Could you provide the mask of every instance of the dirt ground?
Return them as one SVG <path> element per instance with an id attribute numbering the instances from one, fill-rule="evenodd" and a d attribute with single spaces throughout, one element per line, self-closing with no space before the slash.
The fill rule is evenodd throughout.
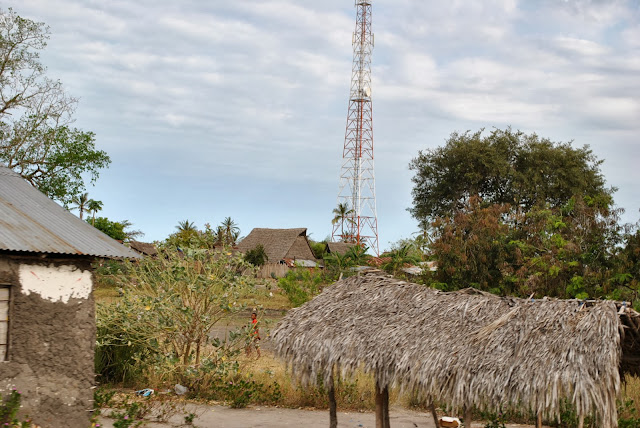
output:
<path id="1" fill-rule="evenodd" d="M 175 416 L 167 423 L 150 422 L 144 426 L 152 428 L 183 427 L 191 426 L 184 424 L 184 416 L 190 412 L 196 415 L 192 426 L 202 428 L 275 428 L 288 427 L 325 428 L 329 426 L 329 414 L 327 410 L 309 410 L 287 409 L 271 407 L 251 406 L 244 409 L 233 409 L 228 407 L 212 405 L 188 405 L 184 410 Z M 431 414 L 398 408 L 392 408 L 390 414 L 390 425 L 395 428 L 435 428 Z M 371 412 L 338 412 L 338 426 L 342 428 L 375 428 L 375 415 Z M 100 424 L 102 428 L 113 428 L 113 420 L 105 417 L 100 417 Z M 507 428 L 534 428 L 530 425 L 508 424 Z M 484 428 L 484 422 L 474 422 L 472 428 Z"/>

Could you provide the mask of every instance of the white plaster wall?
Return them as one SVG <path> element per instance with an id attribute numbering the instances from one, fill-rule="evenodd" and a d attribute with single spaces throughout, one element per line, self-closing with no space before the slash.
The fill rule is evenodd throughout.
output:
<path id="1" fill-rule="evenodd" d="M 91 293 L 92 285 L 92 280 L 91 271 L 78 269 L 77 267 L 65 265 L 60 266 L 48 265 L 50 266 L 21 264 L 19 270 L 19 278 L 23 294 L 29 295 L 34 292 L 44 299 L 54 302 L 60 302 L 67 303 L 70 298 L 87 299 Z"/>

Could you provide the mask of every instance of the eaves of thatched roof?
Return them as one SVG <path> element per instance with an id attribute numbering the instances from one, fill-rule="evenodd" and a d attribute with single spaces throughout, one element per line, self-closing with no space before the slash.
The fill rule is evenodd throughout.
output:
<path id="1" fill-rule="evenodd" d="M 380 386 L 396 385 L 444 400 L 454 407 L 474 405 L 482 409 L 497 409 L 509 403 L 527 406 L 533 411 L 550 416 L 559 415 L 561 401 L 566 398 L 576 406 L 579 414 L 597 413 L 604 427 L 614 427 L 617 423 L 616 399 L 620 390 L 620 372 L 622 355 L 621 332 L 629 328 L 623 324 L 613 301 L 596 302 L 589 306 L 574 300 L 530 300 L 499 297 L 471 289 L 447 293 L 392 278 L 375 270 L 337 282 L 305 305 L 290 311 L 273 333 L 277 354 L 287 361 L 295 375 L 304 382 L 315 382 L 319 374 L 327 383 L 332 369 L 347 377 L 360 367 L 374 374 Z M 626 317 L 637 319 L 638 313 L 628 311 Z M 628 369 L 634 364 L 632 359 L 627 361 Z"/>
<path id="2" fill-rule="evenodd" d="M 263 245 L 270 263 L 276 263 L 286 258 L 293 259 L 316 260 L 306 237 L 306 228 L 280 229 L 256 228 L 238 244 L 238 250 L 243 253 L 253 249 L 259 245 Z"/>
<path id="3" fill-rule="evenodd" d="M 149 256 L 153 256 L 157 255 L 158 251 L 153 243 L 147 243 L 133 240 L 129 242 L 129 246 L 138 253 Z"/>
<path id="4" fill-rule="evenodd" d="M 327 252 L 330 254 L 337 254 L 344 255 L 349 249 L 355 245 L 356 244 L 345 242 L 327 242 Z"/>

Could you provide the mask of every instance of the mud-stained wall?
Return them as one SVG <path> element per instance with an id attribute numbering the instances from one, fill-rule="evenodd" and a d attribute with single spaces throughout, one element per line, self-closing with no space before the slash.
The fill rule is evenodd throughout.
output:
<path id="1" fill-rule="evenodd" d="M 11 302 L 9 316 L 9 338 L 8 361 L 0 362 L 0 393 L 4 396 L 14 387 L 22 393 L 22 415 L 29 415 L 39 426 L 56 428 L 61 427 L 84 428 L 89 426 L 92 404 L 94 379 L 95 310 L 92 292 L 92 275 L 88 260 L 79 258 L 26 257 L 18 253 L 0 253 L 0 284 L 11 284 Z"/>

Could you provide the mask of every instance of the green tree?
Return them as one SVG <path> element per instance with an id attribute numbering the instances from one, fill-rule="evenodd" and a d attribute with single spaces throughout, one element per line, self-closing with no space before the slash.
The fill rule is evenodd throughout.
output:
<path id="1" fill-rule="evenodd" d="M 45 25 L 19 16 L 10 8 L 7 12 L 0 9 L 0 160 L 50 197 L 66 205 L 85 190 L 84 176 L 88 176 L 93 184 L 99 175 L 99 169 L 107 167 L 111 161 L 106 152 L 95 149 L 95 134 L 72 127 L 73 115 L 78 101 L 64 92 L 61 82 L 46 77 L 46 68 L 39 62 L 39 52 L 45 48 L 50 32 Z"/>
<path id="2" fill-rule="evenodd" d="M 563 207 L 574 195 L 587 195 L 594 198 L 605 197 L 612 203 L 611 196 L 615 189 L 605 187 L 605 181 L 600 169 L 601 162 L 588 147 L 574 148 L 571 143 L 556 143 L 533 134 L 528 135 L 508 128 L 504 130 L 495 129 L 486 136 L 482 130 L 474 133 L 452 134 L 444 146 L 419 152 L 418 156 L 411 161 L 409 168 L 415 172 L 413 179 L 413 205 L 409 210 L 419 222 L 432 221 L 436 218 L 451 215 L 465 206 L 471 196 L 479 196 L 484 204 L 509 204 L 516 210 L 526 212 L 535 206 L 555 208 Z"/>
<path id="3" fill-rule="evenodd" d="M 239 255 L 186 249 L 182 255 L 173 249 L 159 246 L 159 257 L 143 259 L 134 263 L 126 262 L 123 272 L 117 279 L 125 295 L 117 302 L 107 305 L 99 305 L 97 309 L 97 332 L 96 363 L 97 371 L 110 381 L 130 380 L 134 373 L 144 374 L 144 370 L 152 364 L 156 367 L 160 367 L 171 380 L 193 387 L 189 380 L 195 377 L 196 388 L 199 370 L 220 371 L 219 376 L 226 376 L 230 367 L 224 361 L 230 354 L 224 350 L 229 345 L 211 338 L 211 330 L 221 320 L 243 309 L 242 299 L 255 293 L 255 283 L 251 276 L 242 275 L 249 267 Z M 232 332 L 231 337 L 240 337 Z"/>
<path id="4" fill-rule="evenodd" d="M 73 203 L 72 209 L 77 209 L 79 213 L 79 218 L 83 220 L 83 213 L 88 210 L 88 205 L 90 200 L 87 192 L 74 196 L 71 200 L 72 205 Z"/>
<path id="5" fill-rule="evenodd" d="M 235 245 L 238 238 L 240 234 L 240 229 L 234 221 L 230 217 L 226 217 L 221 223 L 218 229 L 218 238 L 220 243 L 224 245 Z"/>
<path id="6" fill-rule="evenodd" d="M 405 244 L 389 253 L 387 256 L 391 259 L 381 265 L 382 269 L 393 275 L 397 275 L 401 269 L 407 265 L 414 265 L 420 262 L 422 258 L 414 243 L 405 243 Z"/>
<path id="7" fill-rule="evenodd" d="M 95 225 L 95 216 L 98 211 L 102 210 L 103 206 L 103 202 L 98 200 L 90 199 L 87 204 L 87 209 L 92 215 L 92 225 L 96 226 Z"/>
<path id="8" fill-rule="evenodd" d="M 263 244 L 259 244 L 254 248 L 247 251 L 244 256 L 245 261 L 249 263 L 254 266 L 262 266 L 268 261 L 268 257 L 264 248 Z"/>
<path id="9" fill-rule="evenodd" d="M 347 240 L 350 238 L 345 237 L 344 230 L 344 224 L 346 220 L 349 223 L 353 221 L 351 217 L 354 213 L 354 209 L 350 208 L 348 203 L 344 202 L 345 203 L 339 203 L 336 208 L 334 208 L 332 212 L 334 216 L 332 220 L 333 225 L 340 223 L 341 227 L 341 234 L 342 240 Z"/>
<path id="10" fill-rule="evenodd" d="M 444 147 L 422 152 L 409 165 L 415 171 L 413 192 L 414 204 L 410 210 L 430 241 L 429 250 L 438 264 L 438 271 L 425 273 L 425 281 L 440 288 L 451 290 L 471 286 L 499 294 L 592 298 L 613 296 L 624 273 L 619 271 L 621 263 L 616 261 L 623 235 L 619 220 L 620 210 L 614 207 L 612 195 L 615 189 L 607 187 L 600 169 L 601 163 L 586 146 L 578 150 L 569 143 L 559 143 L 507 129 L 494 131 L 485 136 L 480 132 L 452 135 Z"/>
<path id="11" fill-rule="evenodd" d="M 127 220 L 117 221 L 112 221 L 105 217 L 96 217 L 91 220 L 87 219 L 88 222 L 98 229 L 112 238 L 121 241 L 128 241 L 137 236 L 144 235 L 140 230 L 125 230 L 132 226 L 131 222 Z"/>

